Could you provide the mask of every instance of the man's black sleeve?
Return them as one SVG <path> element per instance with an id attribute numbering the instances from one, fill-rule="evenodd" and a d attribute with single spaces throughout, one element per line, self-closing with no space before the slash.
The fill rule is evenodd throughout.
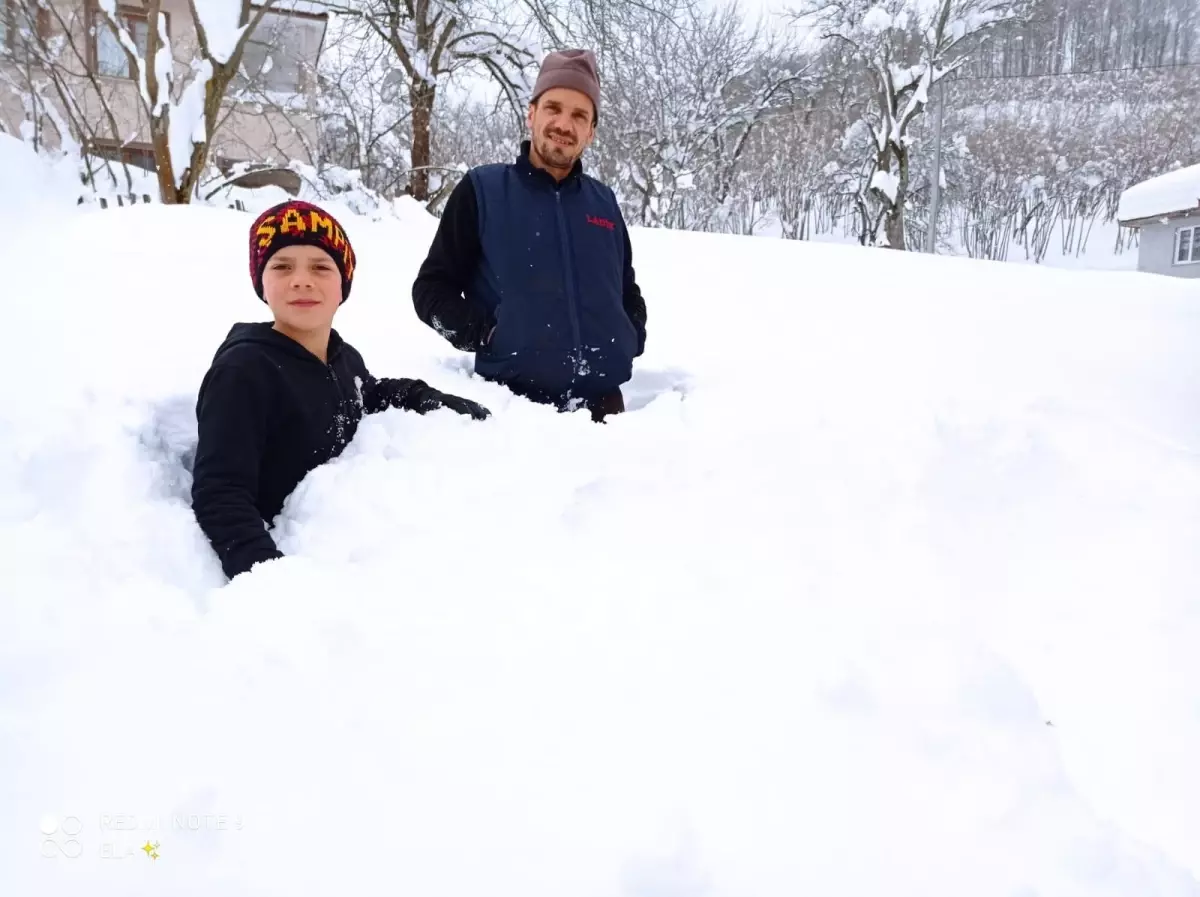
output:
<path id="1" fill-rule="evenodd" d="M 447 200 L 434 240 L 413 284 L 412 294 L 417 316 L 461 351 L 474 352 L 484 345 L 495 321 L 486 308 L 463 295 L 476 270 L 481 254 L 478 226 L 478 208 L 474 188 L 469 176 L 464 176 L 456 186 Z"/>
<path id="2" fill-rule="evenodd" d="M 638 335 L 638 346 L 637 355 L 641 355 L 644 351 L 646 339 L 647 308 L 640 289 L 637 283 L 632 262 L 632 249 L 628 229 L 623 224 L 625 258 L 623 280 L 623 306 Z"/>
<path id="3" fill-rule="evenodd" d="M 255 505 L 259 470 L 266 443 L 266 428 L 272 406 L 268 386 L 256 372 L 234 362 L 218 362 L 206 375 L 202 383 L 197 404 L 198 443 L 193 469 L 192 505 L 198 524 L 210 542 L 227 577 L 231 578 L 249 570 L 255 563 L 282 557 Z"/>

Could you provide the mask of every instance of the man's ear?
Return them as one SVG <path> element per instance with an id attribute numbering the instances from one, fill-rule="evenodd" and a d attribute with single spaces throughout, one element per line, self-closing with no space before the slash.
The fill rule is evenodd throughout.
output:
<path id="1" fill-rule="evenodd" d="M 534 114 L 536 109 L 536 104 L 532 102 L 528 105 L 526 123 L 528 128 L 532 131 Z"/>

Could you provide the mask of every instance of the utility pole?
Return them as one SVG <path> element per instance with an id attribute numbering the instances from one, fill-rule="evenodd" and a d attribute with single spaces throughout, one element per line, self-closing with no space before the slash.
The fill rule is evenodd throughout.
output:
<path id="1" fill-rule="evenodd" d="M 926 252 L 932 254 L 936 253 L 937 222 L 940 199 L 941 162 L 942 146 L 942 128 L 945 99 L 944 77 L 934 85 L 937 92 L 937 104 L 935 109 L 934 152 L 933 174 L 927 226 L 926 245 Z"/>

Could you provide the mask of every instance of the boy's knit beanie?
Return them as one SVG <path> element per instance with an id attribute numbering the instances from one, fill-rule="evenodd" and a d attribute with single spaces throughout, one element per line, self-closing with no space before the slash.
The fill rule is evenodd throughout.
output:
<path id="1" fill-rule="evenodd" d="M 265 301 L 263 293 L 263 272 L 270 257 L 284 247 L 299 245 L 317 246 L 329 253 L 341 274 L 343 302 L 349 297 L 356 264 L 355 254 L 344 230 L 333 216 L 315 205 L 299 200 L 291 200 L 265 210 L 250 227 L 249 260 L 251 279 L 257 295 Z"/>

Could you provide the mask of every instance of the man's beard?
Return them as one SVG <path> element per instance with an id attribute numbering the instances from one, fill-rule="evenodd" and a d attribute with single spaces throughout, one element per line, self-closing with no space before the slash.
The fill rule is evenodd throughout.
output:
<path id="1" fill-rule="evenodd" d="M 564 168 L 570 168 L 576 160 L 577 142 L 567 146 L 556 143 L 548 132 L 544 132 L 537 151 L 544 161 L 556 167 Z"/>

